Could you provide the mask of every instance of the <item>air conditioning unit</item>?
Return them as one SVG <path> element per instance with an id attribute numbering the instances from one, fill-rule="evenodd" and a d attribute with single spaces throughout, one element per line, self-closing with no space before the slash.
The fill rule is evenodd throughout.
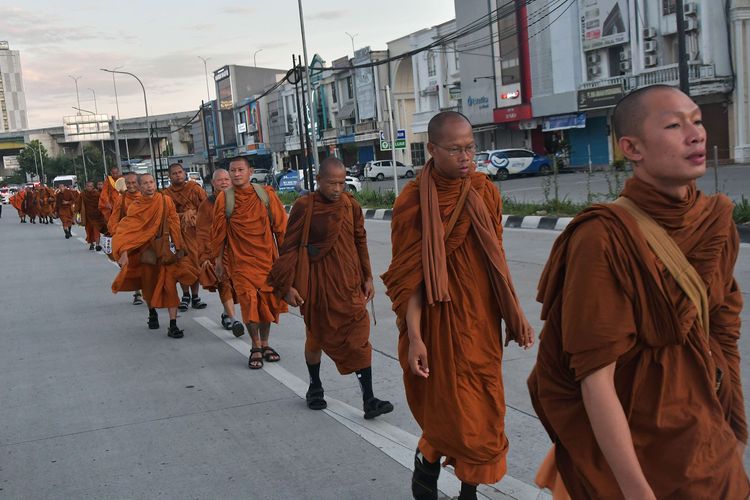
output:
<path id="1" fill-rule="evenodd" d="M 588 69 L 589 75 L 593 76 L 597 76 L 601 74 L 601 68 L 598 66 L 590 66 Z"/>
<path id="2" fill-rule="evenodd" d="M 629 61 L 624 61 L 620 62 L 619 67 L 621 72 L 630 72 L 631 68 L 631 62 Z"/>
<path id="3" fill-rule="evenodd" d="M 656 52 L 657 45 L 655 40 L 649 40 L 645 41 L 643 46 L 644 48 L 644 52 L 647 53 L 652 53 Z"/>
<path id="4" fill-rule="evenodd" d="M 619 59 L 621 62 L 630 60 L 630 51 L 628 50 L 624 50 L 619 53 Z"/>
<path id="5" fill-rule="evenodd" d="M 592 52 L 587 55 L 587 62 L 590 64 L 595 64 L 599 62 L 600 60 L 600 56 L 598 52 Z"/>
<path id="6" fill-rule="evenodd" d="M 693 2 L 689 2 L 684 4 L 684 14 L 687 16 L 697 16 L 697 4 Z"/>
<path id="7" fill-rule="evenodd" d="M 652 27 L 643 29 L 643 37 L 645 40 L 649 40 L 655 38 L 657 34 L 655 28 Z"/>
<path id="8" fill-rule="evenodd" d="M 684 20 L 685 32 L 694 31 L 698 29 L 698 20 L 694 17 L 686 17 Z"/>
<path id="9" fill-rule="evenodd" d="M 657 56 L 653 54 L 649 54 L 644 57 L 644 65 L 647 67 L 652 67 L 658 65 Z"/>

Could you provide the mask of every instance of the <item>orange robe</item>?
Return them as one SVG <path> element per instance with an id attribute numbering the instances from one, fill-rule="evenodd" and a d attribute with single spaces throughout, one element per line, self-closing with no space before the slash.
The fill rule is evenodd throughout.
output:
<path id="1" fill-rule="evenodd" d="M 83 191 L 80 195 L 80 201 L 79 210 L 81 217 L 80 225 L 85 226 L 86 234 L 86 242 L 98 244 L 101 231 L 106 231 L 106 222 L 98 208 L 100 192 L 96 190 L 92 191 Z"/>
<path id="2" fill-rule="evenodd" d="M 73 223 L 74 205 L 76 197 L 74 192 L 67 189 L 58 193 L 56 197 L 56 213 L 61 222 L 64 227 L 69 228 Z"/>
<path id="3" fill-rule="evenodd" d="M 27 190 L 22 200 L 22 204 L 24 213 L 29 216 L 32 220 L 36 218 L 39 214 L 38 200 L 36 191 L 32 190 Z"/>
<path id="4" fill-rule="evenodd" d="M 748 498 L 750 486 L 736 445 L 747 440 L 738 346 L 742 296 L 732 273 L 738 253 L 738 235 L 732 220 L 732 202 L 722 195 L 706 197 L 692 186 L 686 199 L 676 200 L 661 194 L 640 179 L 629 179 L 622 193 L 656 220 L 668 232 L 704 281 L 708 291 L 710 322 L 708 338 L 694 306 L 646 242 L 635 220 L 621 206 L 598 205 L 580 214 L 557 239 L 539 285 L 538 300 L 543 303 L 542 317 L 545 321 L 536 365 L 528 381 L 534 407 L 555 445 L 555 463 L 571 498 L 622 498 L 618 484 L 593 435 L 582 400 L 580 384 L 585 377 L 612 363 L 616 363 L 614 384 L 631 432 L 635 451 L 646 478 L 658 499 L 716 498 L 730 499 Z M 717 367 L 724 375 L 717 392 Z"/>
<path id="5" fill-rule="evenodd" d="M 124 194 L 119 196 L 112 207 L 111 214 L 107 222 L 107 228 L 112 236 L 115 232 L 118 224 L 121 219 L 125 217 L 130 206 L 133 202 L 141 197 L 140 192 L 131 193 L 126 191 Z"/>
<path id="6" fill-rule="evenodd" d="M 99 198 L 98 207 L 105 221 L 108 221 L 113 213 L 116 202 L 120 199 L 121 195 L 115 188 L 115 180 L 112 176 L 108 176 L 105 182 Z M 108 228 L 109 232 L 112 233 L 112 229 Z"/>
<path id="7" fill-rule="evenodd" d="M 180 232 L 179 220 L 172 199 L 156 192 L 151 198 L 141 197 L 132 203 L 125 218 L 120 220 L 112 240 L 113 258 L 118 261 L 123 251 L 128 251 L 129 264 L 123 267 L 112 284 L 112 292 L 141 290 L 149 307 L 158 308 L 177 307 L 180 301 L 177 291 L 177 281 L 181 279 L 190 279 L 194 282 L 197 277 L 191 271 L 191 266 L 184 266 L 184 258 L 173 264 L 167 265 L 158 264 L 154 265 L 141 263 L 138 256 L 153 240 L 159 231 L 162 219 L 164 199 L 166 200 L 167 217 L 166 222 L 171 239 L 177 250 L 184 248 Z M 131 269 L 137 267 L 138 271 Z M 139 279 L 133 277 L 138 275 Z"/>
<path id="8" fill-rule="evenodd" d="M 371 279 L 372 275 L 361 207 L 350 194 L 344 194 L 334 203 L 315 192 L 296 201 L 290 213 L 289 224 L 280 253 L 280 257 L 274 264 L 268 280 L 278 296 L 283 297 L 294 283 L 299 248 L 303 237 L 306 213 L 309 209 L 311 195 L 314 200 L 308 243 L 310 263 L 308 289 L 299 291 L 305 301 L 301 309 L 305 321 L 307 337 L 306 350 L 315 352 L 322 349 L 335 363 L 340 374 L 349 374 L 361 369 L 371 366 L 370 324 L 363 287 L 365 280 Z"/>
<path id="9" fill-rule="evenodd" d="M 44 218 L 51 216 L 54 212 L 55 193 L 49 187 L 42 185 L 37 191 L 37 195 L 39 211 L 39 215 Z"/>
<path id="10" fill-rule="evenodd" d="M 17 193 L 10 197 L 9 201 L 12 206 L 16 209 L 20 218 L 24 219 L 26 215 L 24 208 L 24 199 L 26 195 L 26 191 L 22 190 L 17 192 Z"/>
<path id="11" fill-rule="evenodd" d="M 271 187 L 265 187 L 270 199 L 270 210 L 273 215 L 274 227 L 271 229 L 267 209 L 251 185 L 244 189 L 235 188 L 235 205 L 232 216 L 228 221 L 225 214 L 225 193 L 219 193 L 215 203 L 211 239 L 211 257 L 215 260 L 223 249 L 229 265 L 225 270 L 231 277 L 241 308 L 244 323 L 259 323 L 278 322 L 279 314 L 288 311 L 287 304 L 273 294 L 273 288 L 266 282 L 269 272 L 278 254 L 274 237 L 278 245 L 282 244 L 287 224 L 287 215 L 281 202 Z"/>
<path id="12" fill-rule="evenodd" d="M 225 272 L 219 280 L 215 275 L 214 262 L 211 256 L 210 246 L 211 240 L 211 233 L 214 215 L 214 207 L 216 195 L 211 195 L 204 200 L 199 207 L 196 219 L 196 233 L 199 250 L 199 258 L 201 273 L 200 278 L 202 287 L 207 290 L 213 292 L 218 290 L 221 302 L 225 303 L 231 300 L 237 304 L 237 298 L 232 285 L 231 276 Z M 227 255 L 225 255 L 224 262 L 225 269 L 228 265 Z"/>
<path id="13" fill-rule="evenodd" d="M 505 321 L 508 338 L 519 338 L 529 326 L 521 310 L 511 282 L 502 245 L 502 205 L 499 190 L 482 174 L 472 173 L 465 179 L 447 179 L 434 172 L 431 160 L 414 182 L 409 183 L 397 199 L 393 209 L 392 230 L 393 259 L 388 271 L 382 277 L 396 313 L 400 336 L 398 349 L 408 404 L 423 432 L 418 447 L 430 462 L 445 456 L 462 481 L 475 484 L 497 482 L 505 475 L 508 443 L 504 430 L 505 403 L 501 366 L 503 351 L 501 319 Z M 413 375 L 408 364 L 409 341 L 406 320 L 407 303 L 420 287 L 423 291 L 424 301 L 421 320 L 421 335 L 427 350 L 430 373 L 427 379 Z M 455 210 L 460 214 L 448 236 L 443 232 Z M 467 192 L 463 209 L 457 208 L 463 189 Z"/>
<path id="14" fill-rule="evenodd" d="M 179 188 L 173 185 L 164 190 L 164 194 L 172 198 L 176 207 L 180 222 L 183 241 L 188 254 L 187 258 L 194 267 L 196 276 L 198 274 L 201 264 L 199 259 L 200 253 L 196 230 L 196 220 L 198 208 L 207 197 L 206 191 L 193 181 L 187 181 Z M 181 283 L 184 285 L 191 285 L 194 283 Z"/>

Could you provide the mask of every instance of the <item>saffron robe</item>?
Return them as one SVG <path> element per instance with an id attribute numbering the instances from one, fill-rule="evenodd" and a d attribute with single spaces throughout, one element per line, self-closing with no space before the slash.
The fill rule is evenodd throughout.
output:
<path id="1" fill-rule="evenodd" d="M 56 210 L 56 214 L 65 228 L 70 228 L 73 223 L 73 218 L 75 206 L 74 205 L 76 197 L 74 192 L 68 189 L 61 191 L 56 195 L 56 201 L 55 206 Z"/>
<path id="2" fill-rule="evenodd" d="M 539 285 L 538 300 L 543 303 L 542 316 L 544 323 L 537 362 L 528 382 L 533 405 L 555 445 L 555 463 L 571 498 L 622 498 L 617 482 L 594 437 L 581 396 L 580 381 L 601 368 L 616 362 L 614 384 L 631 432 L 636 455 L 647 480 L 658 499 L 713 498 L 748 498 L 750 486 L 736 445 L 747 440 L 738 346 L 742 297 L 732 273 L 738 252 L 738 235 L 732 219 L 732 202 L 723 195 L 705 197 L 692 185 L 685 200 L 668 197 L 638 178 L 628 179 L 623 193 L 666 230 L 704 281 L 708 292 L 710 319 L 708 333 L 698 319 L 697 309 L 650 248 L 632 216 L 619 205 L 598 205 L 578 215 L 556 241 Z M 717 392 L 717 367 L 723 375 Z"/>
<path id="3" fill-rule="evenodd" d="M 116 203 L 122 195 L 116 190 L 115 185 L 116 180 L 112 176 L 108 176 L 103 186 L 98 203 L 98 208 L 102 215 L 105 221 L 109 220 L 113 212 Z M 114 231 L 108 227 L 110 234 Z"/>
<path id="4" fill-rule="evenodd" d="M 364 282 L 372 277 L 364 220 L 361 207 L 351 195 L 345 193 L 336 201 L 330 201 L 316 192 L 297 199 L 291 211 L 287 230 L 278 260 L 274 264 L 268 280 L 278 296 L 284 297 L 294 282 L 298 259 L 298 251 L 303 238 L 306 215 L 311 200 L 314 196 L 308 242 L 309 254 L 309 289 L 299 291 L 305 302 L 300 308 L 305 321 L 307 337 L 306 351 L 323 350 L 335 363 L 340 374 L 349 374 L 361 369 L 371 366 L 372 347 L 369 341 L 370 326 L 363 289 Z"/>
<path id="5" fill-rule="evenodd" d="M 194 267 L 195 273 L 197 276 L 200 268 L 199 255 L 199 246 L 196 231 L 196 220 L 198 208 L 207 197 L 206 191 L 193 181 L 188 181 L 179 187 L 172 185 L 164 190 L 164 194 L 172 198 L 174 202 L 180 221 L 183 242 L 187 253 L 187 259 Z M 188 283 L 180 282 L 184 285 L 191 285 L 194 283 Z"/>
<path id="6" fill-rule="evenodd" d="M 269 195 L 269 208 L 273 216 L 273 228 L 269 219 L 268 210 L 251 185 L 243 189 L 235 187 L 235 205 L 231 217 L 228 221 L 225 212 L 225 192 L 219 193 L 215 201 L 211 241 L 211 257 L 215 260 L 223 248 L 225 257 L 229 264 L 224 273 L 229 273 L 241 308 L 244 323 L 259 323 L 278 322 L 279 314 L 288 311 L 287 304 L 273 294 L 273 289 L 267 282 L 269 272 L 278 255 L 277 244 L 282 245 L 287 225 L 287 215 L 281 202 L 271 187 L 263 187 Z"/>
<path id="7" fill-rule="evenodd" d="M 220 280 L 216 278 L 214 264 L 210 250 L 211 236 L 214 214 L 215 195 L 211 195 L 204 200 L 199 207 L 196 219 L 196 234 L 198 242 L 199 251 L 200 275 L 201 286 L 205 289 L 213 292 L 218 290 L 221 302 L 225 303 L 231 300 L 237 304 L 237 298 L 234 292 L 230 274 L 225 272 Z M 229 265 L 225 255 L 224 262 L 225 269 Z"/>
<path id="8" fill-rule="evenodd" d="M 127 191 L 120 195 L 117 199 L 111 210 L 111 214 L 107 221 L 107 228 L 111 235 L 115 234 L 119 221 L 127 215 L 127 211 L 132 203 L 141 197 L 140 192 L 131 193 Z"/>
<path id="9" fill-rule="evenodd" d="M 82 220 L 79 224 L 85 226 L 86 236 L 86 242 L 98 244 L 100 233 L 106 230 L 106 222 L 98 208 L 100 192 L 95 189 L 91 191 L 84 190 L 80 195 L 80 199 L 79 212 Z"/>

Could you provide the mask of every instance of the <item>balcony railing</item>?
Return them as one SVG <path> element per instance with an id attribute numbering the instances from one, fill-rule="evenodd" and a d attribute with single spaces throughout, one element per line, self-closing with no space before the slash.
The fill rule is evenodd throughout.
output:
<path id="1" fill-rule="evenodd" d="M 585 82 L 580 85 L 578 89 L 589 89 L 622 84 L 625 91 L 656 84 L 675 85 L 679 83 L 679 68 L 677 64 L 673 64 L 645 70 L 638 74 L 613 77 L 594 81 Z M 731 77 L 716 76 L 714 65 L 696 64 L 688 64 L 689 81 L 692 85 L 707 84 L 717 84 L 721 86 L 731 83 Z"/>

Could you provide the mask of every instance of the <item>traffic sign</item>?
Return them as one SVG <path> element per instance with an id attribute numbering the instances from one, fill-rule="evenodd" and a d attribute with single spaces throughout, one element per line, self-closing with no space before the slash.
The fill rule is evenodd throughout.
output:
<path id="1" fill-rule="evenodd" d="M 397 141 L 400 140 L 405 140 L 406 138 L 406 130 L 404 129 L 398 129 L 397 132 L 396 137 Z"/>
<path id="2" fill-rule="evenodd" d="M 381 140 L 380 143 L 380 147 L 381 151 L 386 151 L 391 150 L 391 146 L 389 141 Z"/>
<path id="3" fill-rule="evenodd" d="M 395 141 L 395 145 L 396 149 L 406 149 L 406 139 L 398 139 Z"/>

